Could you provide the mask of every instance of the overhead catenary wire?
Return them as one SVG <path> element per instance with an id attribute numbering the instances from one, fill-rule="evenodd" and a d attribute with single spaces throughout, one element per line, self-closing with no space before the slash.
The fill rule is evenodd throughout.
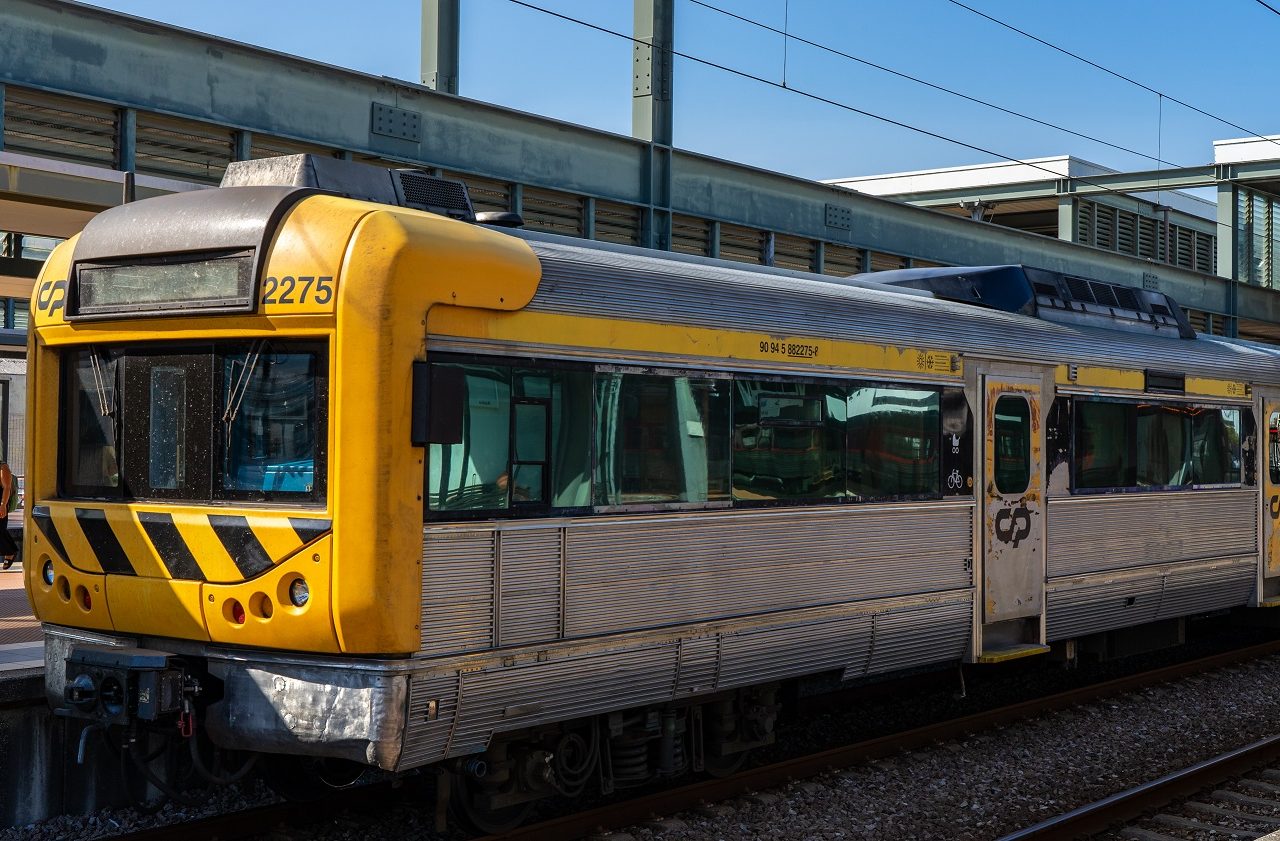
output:
<path id="1" fill-rule="evenodd" d="M 1096 188 L 1101 193 L 1127 195 L 1133 190 L 1111 188 L 1081 176 L 1067 176 L 1046 166 L 1001 153 L 997 151 L 879 114 L 790 85 L 784 86 L 776 81 L 704 58 L 677 50 L 672 47 L 663 49 L 674 56 L 748 80 L 881 122 L 1046 173 L 1054 179 L 1067 179 Z M 642 46 L 653 46 L 649 41 L 523 0 L 507 0 L 509 3 Z M 1230 230 L 1232 226 L 1217 220 L 1215 226 Z"/>
<path id="2" fill-rule="evenodd" d="M 965 100 L 1038 125 L 1058 131 L 1157 163 L 1178 167 L 1179 164 L 1161 159 L 1159 151 L 1154 155 L 1134 149 L 1002 106 L 995 103 L 872 61 L 822 43 L 814 41 L 754 19 L 736 13 L 704 0 L 688 0 L 692 4 L 784 37 L 784 75 L 783 86 L 787 87 L 785 76 L 785 43 L 793 41 L 955 97 Z"/>
<path id="3" fill-rule="evenodd" d="M 1105 73 L 1190 110 L 1205 117 L 1242 132 L 1250 138 L 1266 141 L 1279 146 L 1280 142 L 1276 139 L 1251 130 L 1225 118 L 1207 111 L 1178 98 L 1149 86 L 1133 78 L 1104 66 L 1081 55 L 1044 39 L 973 7 L 960 0 L 946 0 L 954 5 L 1060 53 Z M 1260 0 L 1256 0 L 1263 5 L 1272 8 Z"/>

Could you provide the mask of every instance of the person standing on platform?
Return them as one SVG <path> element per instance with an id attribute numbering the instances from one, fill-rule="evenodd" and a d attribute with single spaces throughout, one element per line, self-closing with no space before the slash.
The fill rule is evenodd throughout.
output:
<path id="1" fill-rule="evenodd" d="M 0 511 L 4 512 L 5 521 L 4 527 L 0 529 L 0 568 L 7 570 L 13 566 L 19 549 L 8 530 L 8 514 L 16 510 L 18 503 L 18 490 L 16 480 L 2 452 L 0 452 Z"/>

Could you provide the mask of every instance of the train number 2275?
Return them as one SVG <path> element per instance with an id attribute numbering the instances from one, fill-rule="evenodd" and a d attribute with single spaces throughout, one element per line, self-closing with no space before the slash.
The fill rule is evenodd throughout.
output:
<path id="1" fill-rule="evenodd" d="M 270 276 L 263 279 L 261 304 L 306 304 L 309 298 L 315 304 L 327 304 L 332 300 L 334 289 L 332 276 L 286 276 L 278 278 Z"/>

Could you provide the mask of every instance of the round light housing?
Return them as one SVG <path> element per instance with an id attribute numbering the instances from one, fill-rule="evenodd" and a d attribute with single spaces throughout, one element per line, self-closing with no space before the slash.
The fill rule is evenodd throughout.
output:
<path id="1" fill-rule="evenodd" d="M 309 586 L 304 579 L 298 578 L 291 583 L 289 589 L 289 597 L 292 604 L 296 607 L 302 608 L 309 602 Z"/>
<path id="2" fill-rule="evenodd" d="M 51 559 L 46 559 L 42 566 L 42 578 L 45 584 L 49 586 L 53 585 L 55 578 L 55 571 L 53 563 Z"/>

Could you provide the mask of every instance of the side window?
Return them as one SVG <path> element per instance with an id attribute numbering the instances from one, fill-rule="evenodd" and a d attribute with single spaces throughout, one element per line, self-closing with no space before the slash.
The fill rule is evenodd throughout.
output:
<path id="1" fill-rule="evenodd" d="M 1269 477 L 1272 484 L 1280 484 L 1280 411 L 1275 411 L 1269 415 L 1267 423 L 1267 444 Z"/>
<path id="2" fill-rule="evenodd" d="M 1026 399 L 1019 396 L 1003 395 L 997 401 L 994 412 L 994 425 L 993 436 L 996 488 L 1002 494 L 1021 494 L 1027 490 L 1030 477 L 1030 453 L 1031 435 L 1030 408 Z"/>
<path id="3" fill-rule="evenodd" d="M 1232 484 L 1241 482 L 1240 456 L 1241 412 L 1237 409 L 1203 410 L 1195 414 L 1192 425 L 1191 462 L 1192 483 L 1203 485 Z"/>
<path id="4" fill-rule="evenodd" d="M 649 503 L 697 503 L 730 499 L 728 439 L 729 423 L 729 380 L 663 376 L 615 372 L 598 372 L 595 383 L 597 461 L 595 475 L 595 504 L 606 506 Z"/>
<path id="5" fill-rule="evenodd" d="M 464 371 L 465 385 L 461 442 L 454 444 L 431 444 L 428 449 L 427 484 L 429 511 L 460 511 L 506 509 L 509 504 L 510 431 L 512 398 L 509 367 L 501 366 L 457 365 Z"/>
<path id="6" fill-rule="evenodd" d="M 1136 473 L 1133 454 L 1133 428 L 1136 421 L 1136 407 L 1125 403 L 1089 400 L 1077 400 L 1075 407 L 1076 437 L 1075 488 L 1080 489 L 1098 489 L 1132 487 L 1136 485 Z"/>
<path id="7" fill-rule="evenodd" d="M 850 390 L 848 398 L 848 490 L 853 497 L 870 499 L 905 496 L 934 495 L 940 492 L 940 399 L 938 391 L 901 387 L 867 386 Z"/>
<path id="8" fill-rule="evenodd" d="M 1191 482 L 1189 454 L 1192 422 L 1188 410 L 1182 407 L 1153 405 L 1138 405 L 1136 413 L 1136 484 L 1141 487 L 1165 487 L 1186 485 Z"/>
<path id="9" fill-rule="evenodd" d="M 843 495 L 842 452 L 844 442 L 845 406 L 842 390 L 814 384 L 738 380 L 733 383 L 734 399 L 733 462 L 733 498 L 738 501 L 838 498 Z"/>

